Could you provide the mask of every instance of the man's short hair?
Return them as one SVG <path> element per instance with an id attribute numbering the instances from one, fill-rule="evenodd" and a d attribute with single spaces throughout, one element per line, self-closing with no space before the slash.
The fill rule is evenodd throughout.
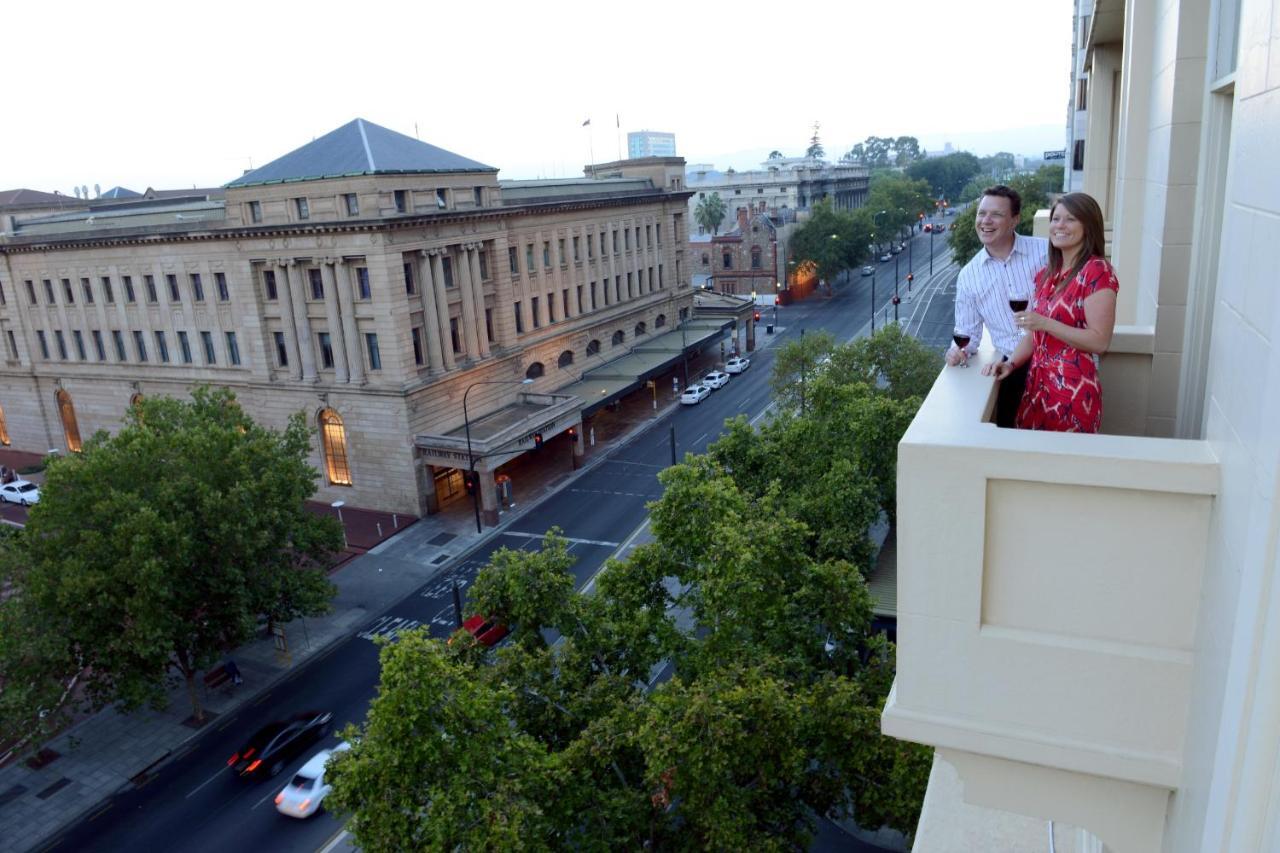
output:
<path id="1" fill-rule="evenodd" d="M 1002 197 L 1008 199 L 1010 203 L 1012 216 L 1019 218 L 1022 204 L 1021 198 L 1018 192 L 1012 188 L 1006 185 L 994 185 L 983 190 L 981 196 L 987 196 Z"/>

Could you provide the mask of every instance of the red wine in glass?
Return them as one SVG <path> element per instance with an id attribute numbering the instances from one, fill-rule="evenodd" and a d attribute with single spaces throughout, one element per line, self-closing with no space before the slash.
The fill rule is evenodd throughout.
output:
<path id="1" fill-rule="evenodd" d="M 967 347 L 971 339 L 970 335 L 957 331 L 953 333 L 953 339 L 958 348 L 962 351 Z M 967 362 L 961 362 L 961 366 L 968 367 Z"/>
<path id="2" fill-rule="evenodd" d="M 1026 311 L 1028 304 L 1028 300 L 1024 299 L 1012 299 L 1008 301 L 1013 312 L 1017 312 Z"/>

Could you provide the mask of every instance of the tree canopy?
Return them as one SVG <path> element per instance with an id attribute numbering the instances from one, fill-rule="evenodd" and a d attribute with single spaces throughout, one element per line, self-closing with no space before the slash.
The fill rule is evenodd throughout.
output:
<path id="1" fill-rule="evenodd" d="M 718 230 L 723 220 L 727 210 L 727 205 L 721 197 L 718 192 L 714 192 L 702 197 L 695 207 L 694 214 L 695 219 L 703 230 L 718 235 Z"/>
<path id="2" fill-rule="evenodd" d="M 83 451 L 49 463 L 40 503 L 32 509 L 27 525 L 5 551 L 2 574 L 11 594 L 0 606 L 0 682 L 4 683 L 0 738 L 31 739 L 47 733 L 73 709 L 119 703 L 125 710 L 167 701 L 167 677 L 174 674 L 186 682 L 195 717 L 202 716 L 194 679 L 197 673 L 252 636 L 262 620 L 282 621 L 326 611 L 334 589 L 323 571 L 342 542 L 338 521 L 308 513 L 303 503 L 314 492 L 317 473 L 308 463 L 310 436 L 300 414 L 280 433 L 261 427 L 244 414 L 230 391 L 196 388 L 189 401 L 150 396 L 129 411 L 124 427 L 114 437 L 100 431 L 84 444 Z"/>
<path id="3" fill-rule="evenodd" d="M 869 136 L 864 142 L 856 144 L 841 158 L 848 161 L 861 162 L 872 168 L 904 167 L 924 157 L 924 152 L 919 145 L 917 138 L 910 136 L 888 137 Z"/>
<path id="4" fill-rule="evenodd" d="M 920 214 L 933 210 L 933 200 L 928 183 L 895 173 L 881 173 L 871 178 L 866 204 L 857 212 L 871 224 L 876 243 L 886 243 L 902 236 L 903 232 L 915 226 Z"/>
<path id="5" fill-rule="evenodd" d="M 944 156 L 920 160 L 907 167 L 907 175 L 912 178 L 926 181 L 933 197 L 950 200 L 959 198 L 961 192 L 973 177 L 982 172 L 982 164 L 976 156 L 968 152 L 958 152 Z"/>
<path id="6" fill-rule="evenodd" d="M 788 245 L 791 260 L 798 262 L 809 261 L 816 265 L 819 277 L 830 282 L 842 271 L 856 267 L 867 257 L 870 233 L 864 219 L 847 212 L 835 210 L 830 199 L 823 199 L 814 205 L 811 216 L 793 232 Z"/>

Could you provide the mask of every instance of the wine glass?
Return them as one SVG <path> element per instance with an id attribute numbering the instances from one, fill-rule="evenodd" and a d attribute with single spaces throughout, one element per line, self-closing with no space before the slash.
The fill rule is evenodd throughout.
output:
<path id="1" fill-rule="evenodd" d="M 1010 299 L 1009 304 L 1013 312 L 1017 312 L 1026 311 L 1028 304 L 1028 299 Z"/>
<path id="2" fill-rule="evenodd" d="M 953 331 L 953 340 L 959 349 L 963 352 L 970 342 L 972 336 L 959 330 Z M 967 361 L 962 361 L 959 366 L 968 367 Z"/>

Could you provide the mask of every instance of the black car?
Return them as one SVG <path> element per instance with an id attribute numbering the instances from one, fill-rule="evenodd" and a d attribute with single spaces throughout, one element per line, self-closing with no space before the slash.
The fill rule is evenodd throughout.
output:
<path id="1" fill-rule="evenodd" d="M 254 734 L 241 749 L 228 759 L 227 764 L 235 775 L 248 779 L 276 776 L 288 762 L 332 731 L 332 712 L 306 711 L 267 725 Z"/>

